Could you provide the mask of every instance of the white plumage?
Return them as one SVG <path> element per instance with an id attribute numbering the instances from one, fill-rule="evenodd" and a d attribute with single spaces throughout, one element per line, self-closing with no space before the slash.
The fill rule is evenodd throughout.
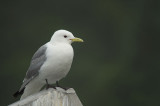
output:
<path id="1" fill-rule="evenodd" d="M 46 84 L 46 80 L 45 80 L 46 78 L 49 84 L 53 84 L 61 79 L 66 76 L 69 71 L 70 70 L 74 54 L 73 49 L 71 45 L 72 42 L 83 42 L 83 40 L 79 38 L 75 38 L 71 32 L 64 30 L 59 30 L 55 32 L 50 41 L 41 47 L 34 55 L 32 59 L 31 64 L 29 68 L 23 83 L 19 91 L 17 92 L 21 92 L 22 89 L 24 89 L 24 92 L 20 99 L 22 99 L 32 94 L 37 92 Z"/>

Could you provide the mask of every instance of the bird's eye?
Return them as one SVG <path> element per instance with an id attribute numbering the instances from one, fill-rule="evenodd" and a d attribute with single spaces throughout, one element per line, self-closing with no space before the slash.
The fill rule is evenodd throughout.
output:
<path id="1" fill-rule="evenodd" d="M 66 34 L 65 36 L 64 34 L 64 38 L 67 38 Z"/>

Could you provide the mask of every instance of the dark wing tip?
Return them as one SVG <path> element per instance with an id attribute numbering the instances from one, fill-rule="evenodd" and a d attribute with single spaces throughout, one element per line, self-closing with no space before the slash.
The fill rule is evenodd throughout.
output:
<path id="1" fill-rule="evenodd" d="M 19 91 L 18 91 L 14 93 L 13 96 L 13 97 L 17 98 L 15 97 L 18 97 L 18 95 L 20 95 Z"/>
<path id="2" fill-rule="evenodd" d="M 24 90 L 23 88 L 21 91 L 18 91 L 13 94 L 13 98 L 14 96 L 15 98 L 22 94 L 23 94 Z"/>

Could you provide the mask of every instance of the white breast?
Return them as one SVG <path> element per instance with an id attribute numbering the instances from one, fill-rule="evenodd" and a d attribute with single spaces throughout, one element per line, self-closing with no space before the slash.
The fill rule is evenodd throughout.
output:
<path id="1" fill-rule="evenodd" d="M 70 70 L 73 58 L 73 54 L 74 55 L 72 46 L 69 44 L 65 44 L 61 43 L 59 44 L 55 44 L 47 43 L 47 49 L 46 53 L 47 59 L 43 66 L 41 67 L 39 77 L 40 75 L 40 77 L 45 83 L 45 79 L 47 79 L 50 84 L 52 84 L 66 76 L 69 71 Z"/>

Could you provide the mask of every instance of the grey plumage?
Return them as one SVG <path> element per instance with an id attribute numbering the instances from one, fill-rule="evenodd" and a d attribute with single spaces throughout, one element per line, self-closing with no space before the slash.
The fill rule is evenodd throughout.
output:
<path id="1" fill-rule="evenodd" d="M 72 46 L 71 47 L 72 42 L 83 42 L 83 40 L 79 38 L 75 38 L 71 32 L 64 30 L 58 30 L 52 36 L 50 41 L 38 49 L 38 51 L 33 55 L 30 66 L 29 67 L 25 77 L 23 83 L 21 87 L 14 95 L 15 97 L 23 93 L 23 94 L 21 97 L 21 99 L 23 99 L 32 94 L 39 92 L 44 85 L 46 84 L 45 82 L 46 78 L 49 84 L 53 84 L 63 78 L 67 75 L 71 67 L 72 62 L 74 54 L 74 52 Z"/>
<path id="2" fill-rule="evenodd" d="M 47 58 L 45 54 L 47 48 L 46 45 L 44 45 L 40 47 L 33 56 L 29 67 L 25 77 L 23 81 L 23 83 L 20 89 L 19 88 L 19 92 L 24 89 L 25 86 L 34 78 L 39 74 L 39 71 L 41 67 L 46 60 Z"/>

